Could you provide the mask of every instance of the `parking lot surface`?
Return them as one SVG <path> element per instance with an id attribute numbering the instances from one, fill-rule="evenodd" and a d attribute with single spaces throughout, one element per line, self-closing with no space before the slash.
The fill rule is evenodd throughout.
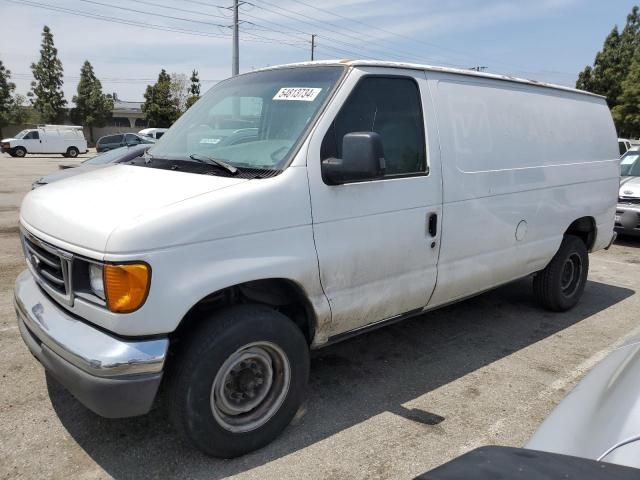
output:
<path id="1" fill-rule="evenodd" d="M 321 478 L 410 478 L 473 448 L 488 444 L 522 446 L 551 410 L 592 366 L 628 337 L 640 334 L 640 240 L 622 239 L 609 250 L 591 255 L 590 275 L 582 301 L 570 312 L 559 314 L 543 311 L 533 302 L 530 279 L 524 279 L 491 292 L 315 352 L 313 356 L 308 400 L 294 421 L 275 442 L 261 450 L 233 461 L 208 458 L 181 441 L 169 424 L 162 400 L 147 417 L 108 421 L 89 412 L 44 372 L 22 343 L 15 321 L 12 296 L 14 278 L 25 267 L 18 238 L 19 204 L 34 180 L 57 169 L 58 163 L 70 161 L 59 156 L 15 158 L 2 154 L 0 158 L 0 422 L 0 478 L 173 478 L 214 479 L 230 477 L 246 479 Z"/>

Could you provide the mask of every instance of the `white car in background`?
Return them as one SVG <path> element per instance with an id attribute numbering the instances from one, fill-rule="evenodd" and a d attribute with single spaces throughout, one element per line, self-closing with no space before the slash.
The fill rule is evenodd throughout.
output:
<path id="1" fill-rule="evenodd" d="M 0 148 L 3 153 L 8 153 L 13 157 L 24 157 L 28 154 L 61 154 L 65 157 L 71 158 L 75 158 L 81 153 L 85 153 L 88 151 L 87 144 L 83 131 L 83 127 L 79 126 L 59 125 L 39 125 L 35 128 L 22 130 L 13 138 L 5 138 L 0 141 Z"/>
<path id="2" fill-rule="evenodd" d="M 137 134 L 149 137 L 150 137 L 157 140 L 162 137 L 163 134 L 169 130 L 166 128 L 145 128 L 147 129 L 140 130 Z"/>

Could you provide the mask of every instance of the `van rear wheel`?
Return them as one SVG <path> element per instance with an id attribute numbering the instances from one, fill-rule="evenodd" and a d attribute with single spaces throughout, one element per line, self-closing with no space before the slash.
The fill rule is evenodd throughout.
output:
<path id="1" fill-rule="evenodd" d="M 535 275 L 533 282 L 534 295 L 540 304 L 548 310 L 559 312 L 568 310 L 575 306 L 581 297 L 585 287 L 588 273 L 589 263 L 588 253 L 585 243 L 578 237 L 566 234 L 558 251 L 546 268 Z"/>
<path id="2" fill-rule="evenodd" d="M 79 150 L 75 147 L 69 147 L 66 153 L 67 157 L 74 158 L 76 158 L 79 154 Z"/>
<path id="3" fill-rule="evenodd" d="M 304 397 L 309 373 L 309 349 L 304 335 L 290 319 L 269 307 L 258 305 L 239 305 L 222 310 L 203 320 L 201 325 L 179 349 L 176 362 L 168 373 L 168 388 L 169 412 L 173 423 L 182 434 L 203 452 L 216 457 L 232 458 L 260 448 L 272 441 L 284 430 L 296 413 Z"/>

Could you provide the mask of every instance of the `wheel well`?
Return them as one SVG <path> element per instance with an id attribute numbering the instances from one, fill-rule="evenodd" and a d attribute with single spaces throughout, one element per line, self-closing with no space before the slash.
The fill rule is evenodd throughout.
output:
<path id="1" fill-rule="evenodd" d="M 177 340 L 182 336 L 187 335 L 193 325 L 203 320 L 212 312 L 231 305 L 251 303 L 256 303 L 270 306 L 290 318 L 301 330 L 310 345 L 315 334 L 315 315 L 310 303 L 301 287 L 288 279 L 277 278 L 251 281 L 225 288 L 208 295 L 195 304 L 184 317 L 176 330 L 172 334 L 172 341 Z"/>
<path id="2" fill-rule="evenodd" d="M 596 235 L 596 229 L 594 217 L 582 217 L 573 221 L 567 230 L 566 229 L 565 235 L 573 235 L 582 239 L 589 251 L 591 250 L 594 244 Z"/>

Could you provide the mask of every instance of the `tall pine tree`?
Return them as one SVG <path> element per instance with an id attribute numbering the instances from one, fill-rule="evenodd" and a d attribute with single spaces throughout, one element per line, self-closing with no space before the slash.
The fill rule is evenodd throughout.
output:
<path id="1" fill-rule="evenodd" d="M 0 138 L 2 138 L 2 127 L 8 125 L 11 120 L 12 120 L 11 115 L 13 107 L 13 99 L 12 95 L 15 89 L 15 84 L 10 81 L 11 77 L 11 70 L 7 70 L 0 59 Z"/>
<path id="2" fill-rule="evenodd" d="M 170 75 L 162 68 L 157 81 L 154 85 L 148 85 L 144 94 L 145 101 L 142 106 L 142 110 L 145 116 L 148 127 L 168 127 L 180 116 L 180 112 L 171 94 L 172 83 Z"/>
<path id="3" fill-rule="evenodd" d="M 40 60 L 36 63 L 32 63 L 31 67 L 33 74 L 34 80 L 31 84 L 32 89 L 28 94 L 31 99 L 34 109 L 39 112 L 41 117 L 44 122 L 53 122 L 62 120 L 66 103 L 62 89 L 63 81 L 63 68 L 57 50 L 54 46 L 53 35 L 48 26 L 44 26 L 42 34 L 42 38 L 40 54 Z"/>
<path id="4" fill-rule="evenodd" d="M 638 52 L 633 61 L 626 79 L 622 83 L 622 92 L 618 99 L 618 104 L 612 110 L 613 117 L 617 127 L 619 135 L 626 138 L 636 138 L 640 137 L 640 52 Z"/>
<path id="5" fill-rule="evenodd" d="M 190 78 L 191 84 L 189 88 L 189 97 L 187 98 L 186 107 L 187 109 L 191 107 L 200 97 L 200 91 L 201 87 L 199 78 L 198 71 L 194 69 Z"/>
<path id="6" fill-rule="evenodd" d="M 84 126 L 88 126 L 90 130 L 90 138 L 93 143 L 93 127 L 100 127 L 105 125 L 111 116 L 113 108 L 113 101 L 110 95 L 105 95 L 102 90 L 101 82 L 96 77 L 92 66 L 88 60 L 84 62 L 81 69 L 80 78 L 77 89 L 77 94 L 72 98 L 76 106 L 71 112 L 71 117 L 73 122 Z"/>

